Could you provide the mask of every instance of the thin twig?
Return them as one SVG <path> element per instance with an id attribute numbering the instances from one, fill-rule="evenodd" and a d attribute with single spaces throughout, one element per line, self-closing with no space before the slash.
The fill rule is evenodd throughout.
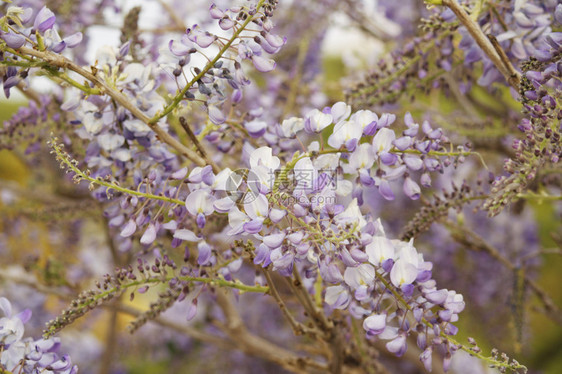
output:
<path id="1" fill-rule="evenodd" d="M 307 357 L 299 356 L 260 337 L 251 334 L 245 327 L 241 318 L 228 294 L 217 288 L 217 300 L 228 320 L 223 330 L 229 336 L 227 338 L 206 333 L 197 329 L 177 323 L 161 317 L 154 318 L 149 321 L 168 328 L 197 340 L 207 343 L 222 349 L 233 350 L 239 350 L 247 354 L 261 358 L 278 364 L 286 369 L 296 373 L 311 372 L 327 372 L 327 365 L 317 362 Z M 0 279 L 25 285 L 43 293 L 55 295 L 64 300 L 71 300 L 73 296 L 56 288 L 45 286 L 27 276 L 14 276 L 4 269 L 0 269 Z M 101 304 L 100 306 L 105 309 L 114 310 L 137 317 L 145 312 L 133 307 L 119 303 Z"/>
<path id="2" fill-rule="evenodd" d="M 333 328 L 331 332 L 331 336 L 328 342 L 330 346 L 331 355 L 330 360 L 330 365 L 329 369 L 331 374 L 341 374 L 343 370 L 344 365 L 345 353 L 345 341 L 341 330 L 337 328 Z"/>
<path id="3" fill-rule="evenodd" d="M 184 117 L 179 117 L 180 124 L 191 140 L 195 145 L 197 149 L 201 155 L 212 167 L 215 172 L 219 172 L 220 170 L 218 166 L 208 157 L 207 153 L 202 145 L 191 129 L 187 121 Z"/>
<path id="4" fill-rule="evenodd" d="M 520 79 L 520 75 L 519 74 L 515 69 L 506 53 L 499 43 L 497 39 L 494 35 L 490 34 L 486 35 L 494 47 L 500 58 L 505 67 L 509 70 L 511 78 L 512 77 L 517 76 L 519 75 L 519 81 Z"/>
<path id="5" fill-rule="evenodd" d="M 310 317 L 315 321 L 319 328 L 327 330 L 331 330 L 334 324 L 330 323 L 323 312 L 318 310 L 315 305 L 308 292 L 304 287 L 302 280 L 298 271 L 295 266 L 293 270 L 294 281 L 289 282 L 294 288 L 296 294 L 300 294 L 301 297 L 304 302 L 303 306 L 311 313 Z"/>
<path id="6" fill-rule="evenodd" d="M 271 273 L 268 269 L 262 269 L 270 289 L 270 293 L 272 297 L 276 300 L 282 312 L 286 318 L 289 322 L 292 328 L 295 335 L 302 335 L 307 328 L 297 321 L 295 319 L 290 312 L 287 307 L 285 303 L 281 297 L 274 283 L 272 278 Z"/>
<path id="7" fill-rule="evenodd" d="M 158 317 L 149 321 L 168 328 L 197 340 L 207 343 L 222 349 L 234 350 L 238 348 L 236 343 L 228 340 L 221 336 L 216 336 L 182 324 L 174 322 L 162 317 Z M 114 307 L 121 312 L 136 317 L 140 317 L 145 312 L 133 307 L 121 304 L 115 304 Z"/>
<path id="8" fill-rule="evenodd" d="M 542 254 L 550 254 L 561 255 L 562 257 L 562 250 L 560 249 L 552 248 L 548 248 L 546 249 L 542 249 L 534 251 L 523 257 L 519 260 L 523 263 Z"/>
<path id="9" fill-rule="evenodd" d="M 108 305 L 109 309 L 109 320 L 107 324 L 107 328 L 106 333 L 104 351 L 101 358 L 101 362 L 99 372 L 99 374 L 107 374 L 111 373 L 113 359 L 115 358 L 115 351 L 117 347 L 117 333 L 118 311 L 113 305 Z"/>
<path id="10" fill-rule="evenodd" d="M 502 74 L 512 87 L 518 92 L 521 76 L 516 70 L 508 59 L 503 59 L 497 49 L 485 34 L 479 26 L 455 0 L 442 0 L 442 4 L 451 9 L 455 14 L 459 20 L 466 28 L 478 45 Z"/>
<path id="11" fill-rule="evenodd" d="M 324 372 L 328 371 L 326 365 L 317 362 L 309 358 L 298 356 L 291 352 L 249 332 L 246 328 L 234 305 L 230 294 L 219 289 L 217 291 L 217 303 L 224 313 L 226 320 L 223 330 L 232 340 L 237 342 L 239 349 L 248 354 L 259 357 L 278 364 L 288 370 L 299 373 L 306 372 L 310 372 L 310 369 L 315 369 Z"/>

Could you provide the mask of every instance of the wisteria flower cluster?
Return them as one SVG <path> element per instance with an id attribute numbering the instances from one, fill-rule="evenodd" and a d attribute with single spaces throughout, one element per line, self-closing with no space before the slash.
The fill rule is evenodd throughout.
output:
<path id="1" fill-rule="evenodd" d="M 24 338 L 25 329 L 24 325 L 31 317 L 31 311 L 27 309 L 17 314 L 13 315 L 12 304 L 3 296 L 0 300 L 0 308 L 4 312 L 4 317 L 0 319 L 0 345 L 2 352 L 0 363 L 3 369 L 13 372 L 29 373 L 42 372 L 47 373 L 74 374 L 78 372 L 78 367 L 73 365 L 69 355 L 58 356 L 57 352 L 60 347 L 60 339 L 56 338 L 34 340 L 31 338 Z"/>
<path id="2" fill-rule="evenodd" d="M 26 98 L 0 131 L 0 194 L 0 289 L 22 313 L 15 314 L 7 297 L 0 297 L 0 373 L 117 373 L 156 369 L 165 372 L 249 372 L 344 373 L 429 372 L 484 373 L 485 367 L 518 374 L 528 370 L 510 355 L 532 362 L 528 341 L 536 318 L 562 325 L 556 292 L 546 292 L 540 276 L 543 256 L 560 256 L 561 144 L 562 5 L 552 1 L 477 1 L 435 0 L 398 2 L 318 1 L 313 4 L 272 0 L 127 2 L 123 1 L 73 2 L 12 0 L 0 4 L 0 74 L 6 99 Z M 332 46 L 334 34 L 350 32 L 383 47 L 372 63 Z M 26 306 L 26 298 L 6 292 L 15 284 L 44 297 Z M 116 36 L 112 42 L 98 47 L 98 27 Z M 486 353 L 471 336 L 500 348 Z M 24 338 L 24 327 L 43 334 L 43 339 Z M 72 356 L 56 354 L 65 338 Z M 4 162 L 20 170 L 4 178 Z M 134 338 L 123 334 L 125 320 Z"/>

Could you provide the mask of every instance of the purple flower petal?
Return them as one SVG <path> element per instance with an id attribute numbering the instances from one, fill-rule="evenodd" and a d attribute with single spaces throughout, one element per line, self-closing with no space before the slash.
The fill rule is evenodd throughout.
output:
<path id="1" fill-rule="evenodd" d="M 389 165 L 387 166 L 394 165 L 398 160 L 398 158 L 396 154 L 388 152 L 381 152 L 379 156 L 381 161 L 384 165 Z"/>
<path id="2" fill-rule="evenodd" d="M 226 117 L 225 116 L 220 109 L 213 105 L 210 105 L 208 109 L 210 121 L 214 123 L 214 124 L 219 125 L 225 122 L 226 121 Z"/>
<path id="3" fill-rule="evenodd" d="M 279 247 L 282 243 L 285 237 L 285 233 L 281 232 L 276 234 L 268 235 L 263 238 L 263 243 L 268 246 L 268 247 L 273 249 Z"/>
<path id="4" fill-rule="evenodd" d="M 393 141 L 393 145 L 398 149 L 401 151 L 403 151 L 407 149 L 411 146 L 412 142 L 412 138 L 408 136 L 403 136 Z"/>
<path id="5" fill-rule="evenodd" d="M 386 326 L 386 314 L 375 314 L 366 318 L 363 322 L 363 327 L 367 332 L 368 335 L 377 335 L 383 332 Z"/>
<path id="6" fill-rule="evenodd" d="M 55 14 L 45 6 L 37 13 L 34 23 L 34 29 L 41 33 L 43 33 L 54 26 L 56 19 Z"/>
<path id="7" fill-rule="evenodd" d="M 199 265 L 207 265 L 212 255 L 212 249 L 210 245 L 205 242 L 201 242 L 198 246 L 198 259 L 197 261 Z"/>
<path id="8" fill-rule="evenodd" d="M 401 334 L 397 337 L 391 341 L 386 344 L 388 351 L 393 353 L 397 356 L 400 357 L 406 352 L 407 348 L 406 336 Z"/>
<path id="9" fill-rule="evenodd" d="M 287 252 L 287 253 L 276 259 L 272 260 L 272 262 L 274 266 L 277 270 L 283 270 L 292 269 L 293 262 L 295 257 L 293 253 L 289 252 Z"/>
<path id="10" fill-rule="evenodd" d="M 283 46 L 286 43 L 287 39 L 286 37 L 283 38 L 277 35 L 271 34 L 272 33 L 267 33 L 265 37 L 266 40 L 272 47 L 279 48 Z"/>
<path id="11" fill-rule="evenodd" d="M 562 24 L 562 4 L 558 4 L 555 11 L 554 16 L 555 19 L 557 23 Z"/>
<path id="12" fill-rule="evenodd" d="M 265 58 L 257 55 L 253 55 L 252 57 L 252 61 L 256 69 L 261 72 L 268 72 L 273 70 L 276 66 L 276 64 L 274 60 Z"/>
<path id="13" fill-rule="evenodd" d="M 420 178 L 420 182 L 422 186 L 427 188 L 431 187 L 431 178 L 429 174 L 430 173 L 423 173 Z"/>
<path id="14" fill-rule="evenodd" d="M 201 228 L 201 229 L 205 227 L 206 221 L 205 215 L 202 213 L 198 213 L 196 217 L 196 222 L 199 228 Z"/>
<path id="15" fill-rule="evenodd" d="M 71 35 L 65 38 L 64 39 L 64 43 L 65 41 L 67 47 L 72 48 L 76 47 L 79 43 L 80 44 L 83 38 L 83 34 L 81 32 L 77 32 L 77 33 Z"/>
<path id="16" fill-rule="evenodd" d="M 209 12 L 211 16 L 211 18 L 216 19 L 220 19 L 224 16 L 224 12 L 218 8 L 217 8 L 216 4 L 213 3 L 210 7 Z"/>
<path id="17" fill-rule="evenodd" d="M 130 219 L 122 230 L 120 234 L 123 237 L 129 237 L 134 234 L 137 228 L 137 226 L 135 220 L 131 219 Z"/>
<path id="18" fill-rule="evenodd" d="M 197 305 L 198 303 L 197 299 L 193 299 L 188 308 L 186 317 L 187 321 L 190 321 L 196 316 L 197 312 Z"/>
<path id="19" fill-rule="evenodd" d="M 262 230 L 263 224 L 263 220 L 257 219 L 252 220 L 252 221 L 244 223 L 243 228 L 244 231 L 251 234 L 255 234 Z"/>
<path id="20" fill-rule="evenodd" d="M 335 284 L 339 283 L 343 281 L 343 277 L 338 267 L 335 263 L 328 264 L 326 265 L 324 261 L 318 261 L 320 273 L 322 280 L 328 283 Z"/>
<path id="21" fill-rule="evenodd" d="M 268 246 L 262 243 L 258 247 L 255 252 L 256 256 L 253 262 L 257 265 L 262 263 L 268 259 L 271 251 Z"/>
<path id="22" fill-rule="evenodd" d="M 1 35 L 2 38 L 10 48 L 17 49 L 21 47 L 25 44 L 26 39 L 23 35 L 17 34 L 11 32 Z"/>
<path id="23" fill-rule="evenodd" d="M 50 47 L 51 50 L 56 53 L 61 53 L 66 47 L 66 43 L 63 41 L 60 42 L 55 44 Z"/>
<path id="24" fill-rule="evenodd" d="M 236 22 L 229 17 L 227 16 L 225 16 L 219 20 L 219 27 L 223 30 L 228 30 L 235 26 Z"/>
<path id="25" fill-rule="evenodd" d="M 250 135 L 251 137 L 256 138 L 263 136 L 265 132 L 267 127 L 267 123 L 265 121 L 253 120 L 254 121 L 246 122 L 244 126 Z"/>
<path id="26" fill-rule="evenodd" d="M 421 190 L 420 189 L 419 185 L 415 182 L 409 177 L 407 177 L 404 182 L 403 186 L 403 190 L 404 192 L 410 199 L 415 200 L 419 199 Z"/>
<path id="27" fill-rule="evenodd" d="M 180 230 L 176 230 L 173 236 L 175 238 L 187 241 L 194 242 L 198 241 L 201 239 L 195 235 L 191 230 L 185 229 L 178 229 Z"/>
<path id="28" fill-rule="evenodd" d="M 32 315 L 32 311 L 29 309 L 25 309 L 25 310 L 17 314 L 16 317 L 20 319 L 24 324 L 28 322 Z"/>
<path id="29" fill-rule="evenodd" d="M 411 170 L 416 171 L 421 169 L 423 165 L 423 161 L 419 156 L 411 155 L 404 155 L 403 160 L 405 165 Z"/>
<path id="30" fill-rule="evenodd" d="M 172 174 L 171 173 L 171 178 L 173 179 L 180 180 L 184 179 L 187 176 L 188 168 L 186 167 L 183 168 L 178 170 Z"/>
<path id="31" fill-rule="evenodd" d="M 185 44 L 181 43 L 177 43 L 173 40 L 170 40 L 168 44 L 168 49 L 169 47 L 170 52 L 176 56 L 185 56 L 189 54 L 191 50 L 191 47 L 185 45 Z"/>
<path id="32" fill-rule="evenodd" d="M 156 228 L 154 224 L 150 223 L 142 236 L 140 240 L 141 244 L 148 245 L 152 243 L 153 243 L 156 238 L 157 232 Z"/>
<path id="33" fill-rule="evenodd" d="M 61 357 L 61 359 L 50 365 L 48 366 L 50 366 L 49 370 L 56 371 L 61 371 L 69 369 L 71 367 L 72 363 L 69 355 L 65 355 Z"/>
<path id="34" fill-rule="evenodd" d="M 432 370 L 432 355 L 433 349 L 431 346 L 427 348 L 420 354 L 420 360 L 424 365 L 425 369 L 429 372 L 433 371 Z"/>
<path id="35" fill-rule="evenodd" d="M 209 47 L 217 38 L 218 37 L 208 32 L 202 32 L 196 36 L 195 39 L 195 43 L 197 43 L 200 47 L 205 48 Z"/>
<path id="36" fill-rule="evenodd" d="M 389 182 L 385 180 L 381 180 L 380 185 L 379 183 L 378 189 L 379 193 L 387 200 L 394 200 L 395 196 L 390 186 Z"/>

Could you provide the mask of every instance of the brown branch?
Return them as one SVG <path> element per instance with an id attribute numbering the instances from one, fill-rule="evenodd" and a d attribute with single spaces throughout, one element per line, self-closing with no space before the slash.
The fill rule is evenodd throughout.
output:
<path id="1" fill-rule="evenodd" d="M 233 341 L 237 342 L 237 348 L 247 354 L 262 358 L 275 363 L 286 369 L 297 373 L 318 371 L 323 372 L 327 371 L 326 365 L 317 362 L 307 357 L 298 356 L 291 352 L 249 332 L 245 326 L 233 303 L 232 298 L 229 292 L 221 289 L 217 289 L 217 303 L 223 312 L 227 322 L 223 325 L 217 324 Z"/>
<path id="2" fill-rule="evenodd" d="M 247 354 L 273 362 L 295 373 L 312 372 L 324 373 L 328 370 L 326 365 L 315 361 L 309 358 L 299 356 L 260 337 L 251 334 L 245 327 L 229 295 L 222 290 L 217 289 L 217 302 L 222 309 L 228 322 L 224 325 L 219 327 L 227 334 L 228 338 L 213 335 L 185 325 L 176 323 L 160 316 L 149 321 L 183 334 L 199 341 L 211 344 L 219 348 L 227 350 L 239 350 Z M 64 300 L 72 300 L 73 296 L 56 288 L 45 286 L 27 276 L 14 276 L 4 269 L 0 269 L 0 279 L 24 285 L 46 294 L 55 295 Z M 119 303 L 101 304 L 102 308 L 118 311 L 132 316 L 139 317 L 145 312 L 133 307 Z"/>
<path id="3" fill-rule="evenodd" d="M 331 332 L 331 336 L 328 342 L 329 344 L 331 353 L 329 369 L 330 373 L 335 374 L 341 374 L 343 371 L 345 355 L 345 341 L 341 330 L 337 328 L 333 328 Z"/>
<path id="4" fill-rule="evenodd" d="M 111 373 L 112 363 L 115 357 L 115 353 L 117 346 L 117 334 L 118 310 L 112 305 L 108 305 L 109 309 L 109 320 L 107 324 L 107 327 L 105 339 L 104 350 L 101 357 L 101 362 L 99 372 L 99 374 L 107 374 Z"/>
<path id="5" fill-rule="evenodd" d="M 116 302 L 107 305 L 109 316 L 105 338 L 104 351 L 102 355 L 99 373 L 102 374 L 111 374 L 112 363 L 115 358 L 115 353 L 117 346 L 118 330 L 117 332 L 119 312 L 115 305 L 119 305 L 123 295 L 117 297 Z M 119 267 L 124 266 L 125 262 L 116 247 L 110 232 L 109 219 L 100 213 L 102 221 L 106 242 L 111 255 L 114 266 Z"/>
<path id="6" fill-rule="evenodd" d="M 521 76 L 516 70 L 507 58 L 502 59 L 501 55 L 496 47 L 501 48 L 499 45 L 495 46 L 485 34 L 479 26 L 455 0 L 442 0 L 442 4 L 446 6 L 452 10 L 460 21 L 466 28 L 483 52 L 489 57 L 492 62 L 512 87 L 518 92 Z M 505 52 L 502 51 L 504 56 L 505 56 Z"/>
<path id="7" fill-rule="evenodd" d="M 298 271 L 295 266 L 293 270 L 293 274 L 294 280 L 288 279 L 291 287 L 307 311 L 310 315 L 316 325 L 322 330 L 327 332 L 333 328 L 333 324 L 327 319 L 323 311 L 319 311 L 312 301 L 308 292 L 304 287 L 302 280 Z"/>
<path id="8" fill-rule="evenodd" d="M 508 56 L 499 43 L 497 39 L 494 35 L 490 34 L 487 35 L 487 36 L 500 58 L 505 67 L 509 70 L 510 74 L 511 77 L 518 76 L 518 80 L 517 84 L 519 85 L 519 82 L 521 78 L 520 74 L 517 72 L 511 63 Z"/>
<path id="9" fill-rule="evenodd" d="M 195 145 L 197 149 L 203 158 L 212 166 L 213 169 L 217 174 L 221 169 L 208 157 L 207 153 L 191 129 L 187 121 L 184 117 L 179 117 L 180 124 L 190 139 Z"/>
<path id="10" fill-rule="evenodd" d="M 283 314 L 289 322 L 292 328 L 295 335 L 301 335 L 305 333 L 306 330 L 311 330 L 297 321 L 296 321 L 288 309 L 285 303 L 281 297 L 273 281 L 271 273 L 269 269 L 263 269 L 263 272 L 267 281 L 270 290 L 269 292 L 273 298 L 277 301 L 279 307 Z"/>
<path id="11" fill-rule="evenodd" d="M 238 349 L 237 344 L 234 342 L 227 340 L 220 336 L 216 336 L 182 324 L 177 323 L 161 317 L 158 317 L 149 321 L 170 329 L 183 334 L 199 341 L 211 344 L 222 349 L 233 350 Z M 136 308 L 121 304 L 115 304 L 114 307 L 121 312 L 136 317 L 142 316 L 144 312 Z M 108 305 L 101 305 L 106 307 Z"/>

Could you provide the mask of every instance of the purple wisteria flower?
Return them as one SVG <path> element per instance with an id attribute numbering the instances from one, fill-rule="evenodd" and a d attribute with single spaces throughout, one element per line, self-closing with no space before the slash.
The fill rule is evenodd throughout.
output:
<path id="1" fill-rule="evenodd" d="M 136 316 L 130 326 L 132 333 L 152 320 L 156 325 L 140 331 L 139 351 L 150 353 L 140 363 L 181 350 L 181 359 L 196 365 L 221 364 L 222 360 L 208 360 L 197 339 L 273 361 L 274 369 L 252 361 L 240 371 L 353 372 L 379 363 L 378 356 L 369 354 L 376 347 L 402 359 L 390 362 L 389 371 L 400 371 L 413 359 L 406 352 L 416 344 L 418 358 L 429 372 L 439 355 L 446 370 L 457 350 L 464 350 L 501 369 L 523 367 L 494 353 L 490 359 L 458 339 L 456 323 L 467 302 L 475 302 L 471 290 L 481 288 L 480 296 L 498 290 L 480 276 L 469 285 L 453 281 L 458 264 L 442 261 L 451 240 L 474 241 L 467 250 L 496 253 L 463 229 L 474 223 L 475 214 L 461 211 L 463 204 L 487 199 L 484 207 L 494 211 L 506 206 L 510 199 L 559 200 L 548 188 L 559 186 L 556 174 L 544 167 L 560 162 L 560 51 L 562 50 L 562 34 L 550 31 L 561 23 L 562 8 L 551 1 L 482 2 L 461 5 L 475 25 L 491 36 L 500 58 L 523 70 L 519 89 L 525 120 L 485 99 L 509 100 L 505 87 L 491 86 L 503 77 L 451 10 L 441 5 L 426 10 L 422 3 L 404 2 L 403 9 L 425 15 L 423 20 L 399 14 L 397 5 L 382 0 L 374 6 L 353 1 L 322 0 L 312 4 L 276 0 L 222 1 L 201 7 L 197 3 L 174 0 L 129 8 L 116 1 L 49 3 L 24 0 L 3 7 L 3 29 L 0 32 L 2 86 L 7 97 L 14 86 L 30 100 L 0 131 L 0 148 L 36 156 L 27 167 L 41 187 L 20 197 L 5 193 L 0 185 L 0 205 L 11 213 L 0 220 L 7 229 L 0 234 L 0 247 L 9 247 L 9 237 L 29 231 L 40 252 L 42 240 L 52 244 L 46 258 L 32 254 L 29 268 L 36 274 L 38 287 L 61 295 L 80 290 L 60 316 L 48 323 L 43 340 L 24 338 L 32 312 L 13 313 L 9 300 L 0 297 L 0 368 L 14 373 L 77 373 L 69 356 L 55 353 L 61 342 L 52 336 L 96 308 L 107 306 L 112 314 L 104 370 L 128 370 L 127 359 L 116 363 L 110 342 L 118 332 L 117 312 Z M 321 75 L 325 63 L 333 63 L 323 52 L 336 14 L 384 43 L 390 34 L 402 41 L 401 48 L 371 65 L 377 68 L 349 92 L 345 102 L 337 91 L 348 84 L 328 85 Z M 490 171 L 505 152 L 505 137 L 519 124 L 525 139 L 512 141 L 514 156 L 504 164 L 509 176 L 497 176 L 490 193 L 479 178 L 473 196 L 463 187 L 445 194 L 441 204 L 427 204 L 445 178 L 460 177 L 457 168 L 468 157 L 475 155 L 488 163 L 488 152 L 476 153 L 469 142 L 478 133 L 474 147 L 498 154 L 490 158 Z M 513 311 L 522 320 L 523 300 L 533 287 L 526 274 L 530 260 L 500 261 L 515 279 Z M 118 42 L 87 51 L 88 43 L 96 35 L 91 25 L 101 24 L 126 10 Z M 28 199 L 43 208 L 34 213 L 50 220 L 35 232 L 35 223 L 12 220 L 12 205 Z M 420 209 L 407 227 L 414 233 L 426 232 L 430 238 L 392 239 L 412 211 Z M 56 85 L 41 95 L 35 92 L 35 76 L 51 79 Z M 51 152 L 67 174 L 54 174 L 42 155 Z M 432 223 L 452 224 L 446 239 L 429 231 Z M 166 18 L 145 24 L 149 5 L 161 9 Z M 73 261 L 74 245 L 92 247 L 89 253 Z M 168 336 L 154 329 L 172 327 L 173 333 L 187 335 L 167 341 Z M 309 350 L 297 350 L 297 335 L 313 347 Z M 489 89 L 474 92 L 469 89 L 481 72 L 478 83 Z M 79 225 L 68 225 L 62 219 L 78 215 Z M 247 359 L 228 355 L 228 367 Z M 107 259 L 95 267 L 90 258 L 98 255 Z M 105 229 L 89 241 L 93 227 Z M 72 238 L 61 244 L 59 230 Z M 433 92 L 452 100 L 433 100 Z M 76 194 L 69 194 L 68 185 L 76 183 Z M 459 208 L 457 216 L 448 216 L 450 208 Z M 164 360 L 179 368 L 184 362 Z M 190 351 L 205 359 L 191 360 Z M 350 63 L 346 48 L 343 63 Z M 481 61 L 482 69 L 469 69 Z"/>
<path id="2" fill-rule="evenodd" d="M 58 356 L 56 352 L 60 346 L 60 342 L 57 338 L 34 340 L 30 338 L 23 338 L 24 334 L 24 324 L 30 320 L 31 316 L 31 311 L 27 309 L 21 312 L 16 315 L 12 315 L 12 307 L 10 302 L 4 297 L 0 297 L 0 308 L 5 316 L 0 319 L 0 346 L 2 350 L 0 357 L 0 368 L 8 370 L 12 372 L 47 372 L 59 374 L 74 374 L 78 373 L 78 367 L 72 364 L 69 355 Z"/>

